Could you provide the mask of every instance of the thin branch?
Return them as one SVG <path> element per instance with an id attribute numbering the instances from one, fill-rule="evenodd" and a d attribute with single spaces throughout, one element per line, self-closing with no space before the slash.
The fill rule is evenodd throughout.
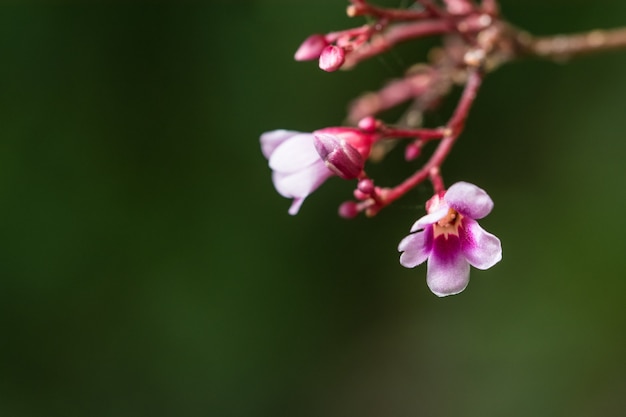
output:
<path id="1" fill-rule="evenodd" d="M 449 128 L 450 134 L 442 139 L 437 148 L 428 161 L 423 167 L 396 187 L 389 189 L 380 189 L 380 195 L 383 205 L 379 204 L 368 209 L 368 215 L 374 215 L 384 207 L 402 196 L 428 178 L 438 169 L 447 157 L 460 134 L 463 128 L 470 109 L 476 97 L 479 88 L 482 82 L 483 76 L 479 70 L 475 70 L 470 73 L 464 90 L 457 107 L 447 126 Z"/>
<path id="2" fill-rule="evenodd" d="M 563 60 L 597 52 L 622 49 L 626 49 L 626 28 L 621 28 L 610 30 L 595 30 L 587 32 L 575 34 L 540 37 L 533 37 L 527 34 L 522 33 L 518 38 L 522 47 L 522 53 L 525 54 L 553 60 Z"/>

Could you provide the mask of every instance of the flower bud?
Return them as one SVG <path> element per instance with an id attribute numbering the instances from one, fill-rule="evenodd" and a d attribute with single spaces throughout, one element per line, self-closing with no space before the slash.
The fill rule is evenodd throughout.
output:
<path id="1" fill-rule="evenodd" d="M 365 194 L 371 194 L 375 191 L 374 183 L 371 179 L 367 178 L 366 178 L 359 181 L 357 186 L 358 190 Z"/>
<path id="2" fill-rule="evenodd" d="M 411 161 L 416 159 L 420 156 L 421 152 L 421 146 L 415 143 L 410 143 L 412 144 L 407 145 L 405 149 L 405 160 L 407 161 Z"/>
<path id="3" fill-rule="evenodd" d="M 340 217 L 347 219 L 351 219 L 356 217 L 359 213 L 359 209 L 357 203 L 350 201 L 346 201 L 339 206 L 338 213 Z"/>
<path id="4" fill-rule="evenodd" d="M 317 59 L 321 56 L 320 55 L 326 46 L 328 46 L 328 43 L 324 35 L 319 34 L 313 34 L 306 39 L 300 46 L 296 52 L 294 57 L 296 61 L 305 61 Z"/>
<path id="5" fill-rule="evenodd" d="M 319 57 L 319 65 L 320 69 L 328 72 L 332 72 L 337 70 L 341 67 L 344 62 L 345 58 L 345 52 L 343 48 L 333 45 L 327 45 L 322 51 Z"/>
<path id="6" fill-rule="evenodd" d="M 362 171 L 364 166 L 364 160 L 360 153 L 352 146 L 345 141 L 334 135 L 322 133 L 314 133 L 314 140 L 315 147 L 321 158 L 329 169 L 343 179 L 353 179 L 358 177 Z"/>
<path id="7" fill-rule="evenodd" d="M 358 123 L 358 127 L 364 131 L 367 132 L 371 133 L 375 132 L 378 128 L 379 127 L 379 123 L 375 118 L 371 116 L 369 116 L 362 118 Z"/>

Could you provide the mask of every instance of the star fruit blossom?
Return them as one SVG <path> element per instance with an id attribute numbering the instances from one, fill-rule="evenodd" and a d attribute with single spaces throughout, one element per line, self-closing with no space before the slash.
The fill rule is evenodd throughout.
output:
<path id="1" fill-rule="evenodd" d="M 276 189 L 282 196 L 294 199 L 288 211 L 291 215 L 297 214 L 305 198 L 314 191 L 331 176 L 337 175 L 345 179 L 356 178 L 363 168 L 364 161 L 369 154 L 374 137 L 358 129 L 343 127 L 332 127 L 322 129 L 309 133 L 281 129 L 263 133 L 260 138 L 262 153 L 268 159 L 269 165 L 272 170 L 272 180 Z"/>
<path id="2" fill-rule="evenodd" d="M 398 249 L 401 253 L 400 262 L 404 267 L 412 268 L 428 260 L 427 269 L 427 283 L 432 292 L 440 297 L 457 294 L 465 289 L 469 281 L 470 265 L 483 270 L 491 267 L 502 259 L 501 241 L 495 236 L 483 230 L 476 220 L 484 217 L 489 214 L 493 207 L 493 202 L 485 191 L 470 183 L 458 182 L 451 186 L 446 192 L 435 196 L 425 204 L 428 214 L 416 221 L 411 229 L 411 233 L 400 242 Z"/>

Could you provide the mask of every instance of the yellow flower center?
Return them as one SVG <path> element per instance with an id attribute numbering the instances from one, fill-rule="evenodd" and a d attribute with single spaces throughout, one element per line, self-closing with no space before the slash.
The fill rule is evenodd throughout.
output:
<path id="1" fill-rule="evenodd" d="M 449 234 L 460 235 L 458 230 L 462 220 L 463 216 L 456 211 L 454 209 L 450 208 L 445 216 L 433 225 L 434 231 L 434 239 L 443 234 L 447 240 Z"/>

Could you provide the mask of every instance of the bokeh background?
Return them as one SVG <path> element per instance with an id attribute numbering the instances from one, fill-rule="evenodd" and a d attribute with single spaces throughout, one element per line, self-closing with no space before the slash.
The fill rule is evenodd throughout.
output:
<path id="1" fill-rule="evenodd" d="M 4 1 L 0 7 L 0 415 L 9 417 L 52 416 L 213 416 L 217 417 L 452 416 L 623 416 L 626 412 L 626 255 L 626 116 L 626 51 L 586 57 L 564 65 L 530 60 L 507 66 L 489 76 L 472 111 L 466 131 L 443 169 L 448 183 L 466 179 L 486 189 L 495 201 L 495 211 L 481 223 L 503 241 L 504 261 L 488 271 L 473 271 L 469 288 L 460 296 L 438 299 L 425 286 L 425 266 L 410 271 L 399 266 L 396 246 L 422 211 L 430 189 L 425 185 L 373 219 L 339 220 L 337 205 L 349 197 L 352 185 L 333 178 L 306 201 L 298 217 L 287 215 L 288 201 L 275 192 L 257 140 L 261 133 L 278 127 L 306 131 L 342 123 L 349 100 L 401 74 L 406 65 L 423 59 L 431 42 L 413 44 L 347 72 L 325 74 L 312 63 L 294 63 L 292 54 L 306 35 L 362 24 L 344 17 L 345 0 L 301 2 L 281 0 L 135 2 L 23 1 Z M 607 0 L 502 0 L 502 9 L 511 21 L 540 35 L 626 25 L 626 2 Z M 373 167 L 380 184 L 392 184 L 415 168 L 402 163 L 400 149 L 383 165 Z M 443 123 L 453 105 L 450 101 L 429 122 Z"/>

